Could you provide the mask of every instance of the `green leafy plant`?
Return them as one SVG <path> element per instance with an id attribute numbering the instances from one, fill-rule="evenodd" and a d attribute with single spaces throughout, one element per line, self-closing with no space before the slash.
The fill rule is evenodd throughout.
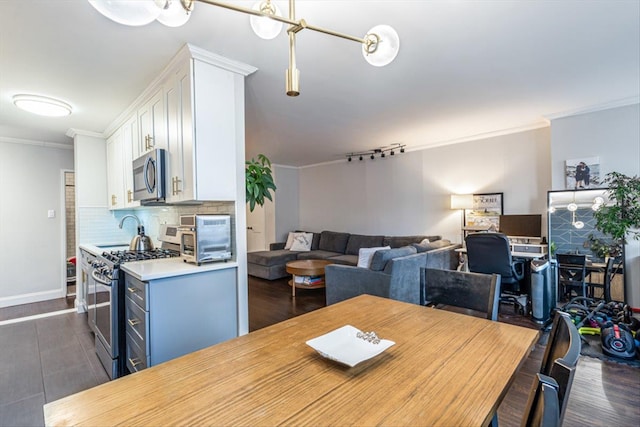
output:
<path id="1" fill-rule="evenodd" d="M 596 220 L 596 229 L 618 241 L 625 245 L 628 237 L 640 240 L 640 178 L 637 176 L 630 177 L 617 172 L 612 172 L 607 174 L 603 182 L 609 188 L 608 192 L 609 200 L 614 203 L 609 206 L 603 206 L 592 214 Z"/>
<path id="2" fill-rule="evenodd" d="M 592 233 L 588 235 L 589 248 L 594 254 L 600 258 L 611 257 L 619 257 L 622 253 L 622 246 L 619 240 L 615 241 L 607 241 L 603 239 L 595 237 Z"/>
<path id="3" fill-rule="evenodd" d="M 275 195 L 276 186 L 273 179 L 270 160 L 264 154 L 259 154 L 256 161 L 253 157 L 250 161 L 246 161 L 245 176 L 246 174 L 246 200 L 249 205 L 250 210 L 252 213 L 256 205 L 263 206 L 265 199 L 273 201 L 271 190 Z"/>

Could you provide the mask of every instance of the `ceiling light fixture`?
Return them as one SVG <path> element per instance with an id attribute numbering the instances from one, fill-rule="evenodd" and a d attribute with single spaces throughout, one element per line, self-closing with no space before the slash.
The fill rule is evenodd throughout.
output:
<path id="1" fill-rule="evenodd" d="M 93 7 L 106 17 L 121 24 L 134 26 L 145 25 L 157 20 L 166 25 L 177 26 L 186 23 L 194 7 L 196 1 L 251 15 L 250 23 L 255 33 L 260 37 L 266 39 L 275 38 L 280 32 L 283 24 L 289 24 L 287 31 L 289 42 L 289 66 L 286 72 L 286 94 L 290 96 L 298 96 L 300 92 L 299 85 L 299 71 L 296 67 L 295 35 L 299 32 L 306 29 L 357 42 L 362 45 L 362 54 L 369 64 L 380 67 L 388 64 L 394 60 L 398 53 L 400 44 L 397 32 L 389 25 L 376 25 L 362 38 L 311 25 L 303 19 L 295 19 L 295 0 L 289 0 L 289 18 L 282 17 L 276 4 L 270 0 L 261 0 L 250 9 L 214 0 L 88 0 Z"/>
<path id="2" fill-rule="evenodd" d="M 12 97 L 12 99 L 14 104 L 19 108 L 34 114 L 51 117 L 61 117 L 70 115 L 72 111 L 72 107 L 68 104 L 62 101 L 55 99 L 37 95 L 19 94 Z"/>
<path id="3" fill-rule="evenodd" d="M 393 157 L 398 149 L 400 153 L 404 153 L 405 149 L 404 150 L 405 144 L 395 143 L 388 146 L 382 147 L 364 151 L 358 152 L 352 152 L 345 155 L 350 162 L 352 157 L 358 157 L 361 162 L 364 156 L 369 156 L 372 161 L 375 157 L 377 155 L 382 158 L 385 158 L 387 151 Z"/>

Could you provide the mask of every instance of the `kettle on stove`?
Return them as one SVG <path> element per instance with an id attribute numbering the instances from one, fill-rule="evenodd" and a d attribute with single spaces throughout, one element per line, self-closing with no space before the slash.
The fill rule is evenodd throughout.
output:
<path id="1" fill-rule="evenodd" d="M 139 219 L 134 215 L 129 214 L 124 216 L 119 223 L 119 227 L 121 230 L 125 219 L 129 217 L 133 218 L 136 220 L 138 228 L 138 234 L 132 238 L 129 248 L 130 251 L 136 251 L 140 252 L 145 251 L 150 251 L 154 250 L 154 246 L 152 241 L 149 236 L 145 235 L 144 228 Z"/>

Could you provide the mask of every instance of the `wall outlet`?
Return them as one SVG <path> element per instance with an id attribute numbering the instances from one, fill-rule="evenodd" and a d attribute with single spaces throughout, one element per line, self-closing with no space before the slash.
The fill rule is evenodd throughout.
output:
<path id="1" fill-rule="evenodd" d="M 48 218 L 55 218 L 55 210 L 48 210 L 47 215 Z"/>

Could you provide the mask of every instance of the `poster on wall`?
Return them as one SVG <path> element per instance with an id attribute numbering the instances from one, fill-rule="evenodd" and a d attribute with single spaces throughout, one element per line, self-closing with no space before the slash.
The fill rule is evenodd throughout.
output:
<path id="1" fill-rule="evenodd" d="M 503 213 L 503 193 L 483 193 L 483 194 L 473 194 L 473 208 L 465 210 L 465 228 L 474 229 L 484 229 L 499 230 L 499 221 L 500 217 Z"/>
<path id="2" fill-rule="evenodd" d="M 565 171 L 566 189 L 575 189 L 598 188 L 600 184 L 600 170 L 599 157 L 590 157 L 585 158 L 566 160 L 565 165 Z"/>

